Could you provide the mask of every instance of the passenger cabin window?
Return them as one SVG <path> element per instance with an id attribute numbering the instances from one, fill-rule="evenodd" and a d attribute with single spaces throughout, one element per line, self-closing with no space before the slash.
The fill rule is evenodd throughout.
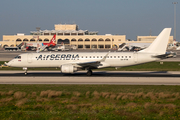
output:
<path id="1" fill-rule="evenodd" d="M 131 58 L 131 56 L 128 57 Z"/>

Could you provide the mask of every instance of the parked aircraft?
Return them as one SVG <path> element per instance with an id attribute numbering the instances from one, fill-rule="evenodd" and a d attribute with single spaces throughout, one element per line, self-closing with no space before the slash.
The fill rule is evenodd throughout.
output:
<path id="1" fill-rule="evenodd" d="M 16 57 L 7 63 L 4 63 L 7 65 L 13 67 L 21 67 L 25 70 L 25 74 L 27 74 L 27 69 L 33 67 L 33 68 L 40 67 L 56 67 L 61 68 L 61 72 L 64 73 L 72 73 L 76 72 L 80 70 L 87 70 L 87 74 L 88 76 L 92 75 L 92 69 L 95 69 L 109 67 L 120 67 L 129 66 L 150 62 L 160 60 L 164 58 L 170 54 L 166 54 L 166 50 L 171 30 L 171 28 L 165 28 L 158 36 L 149 47 L 140 51 L 136 52 L 69 52 L 71 53 L 54 52 L 46 53 L 48 52 L 40 53 L 27 53 L 21 54 Z"/>
<path id="2" fill-rule="evenodd" d="M 41 52 L 43 50 L 47 47 L 54 47 L 56 44 L 56 39 L 55 41 L 56 37 L 56 36 L 55 34 L 49 43 L 31 43 L 33 42 L 26 43 L 26 50 L 33 50 L 40 49 Z"/>

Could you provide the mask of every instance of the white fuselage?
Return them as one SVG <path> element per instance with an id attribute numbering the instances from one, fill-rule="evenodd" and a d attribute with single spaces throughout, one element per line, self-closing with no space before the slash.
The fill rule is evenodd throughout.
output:
<path id="1" fill-rule="evenodd" d="M 107 56 L 107 52 L 68 52 L 70 53 L 62 52 L 54 52 L 48 53 L 50 52 L 45 52 L 43 53 L 27 53 L 19 55 L 22 58 L 16 58 L 12 60 L 7 63 L 8 66 L 17 67 L 27 67 L 25 68 L 32 67 L 61 67 L 61 65 L 68 64 L 73 64 L 89 62 L 94 61 L 100 61 L 106 56 L 105 60 L 101 62 L 101 65 L 96 68 L 111 67 L 121 67 L 134 65 L 144 63 L 153 61 L 160 60 L 159 58 L 155 58 L 151 56 L 155 54 L 153 54 L 133 52 L 109 52 Z"/>

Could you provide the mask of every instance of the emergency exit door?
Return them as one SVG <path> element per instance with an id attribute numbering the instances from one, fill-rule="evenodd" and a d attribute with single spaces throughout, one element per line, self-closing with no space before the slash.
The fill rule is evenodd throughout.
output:
<path id="1" fill-rule="evenodd" d="M 27 58 L 28 63 L 32 63 L 32 53 L 28 53 Z"/>

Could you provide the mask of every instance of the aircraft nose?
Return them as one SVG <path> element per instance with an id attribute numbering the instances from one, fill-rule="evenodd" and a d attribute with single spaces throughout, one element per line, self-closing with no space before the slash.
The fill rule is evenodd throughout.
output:
<path id="1" fill-rule="evenodd" d="M 5 65 L 9 66 L 13 63 L 9 61 L 7 64 L 5 61 Z"/>
<path id="2" fill-rule="evenodd" d="M 11 62 L 10 60 L 7 64 L 5 61 L 5 65 L 10 66 L 12 65 L 13 61 L 12 59 Z"/>

